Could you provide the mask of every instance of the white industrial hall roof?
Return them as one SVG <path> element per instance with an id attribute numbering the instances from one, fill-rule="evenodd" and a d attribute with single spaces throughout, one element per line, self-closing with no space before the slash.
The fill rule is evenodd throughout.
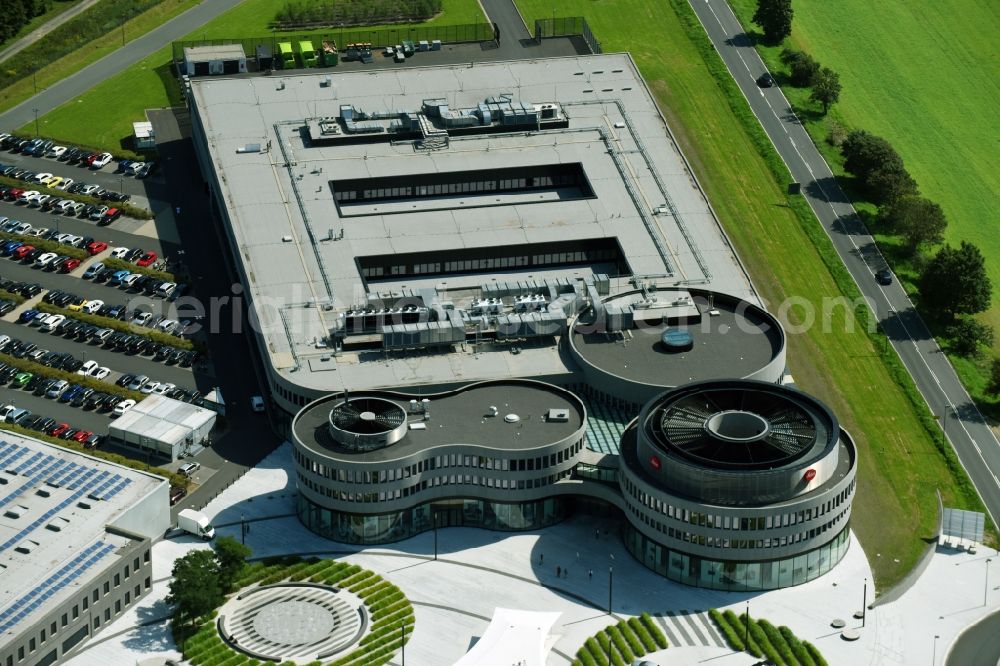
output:
<path id="1" fill-rule="evenodd" d="M 191 432 L 203 427 L 214 420 L 216 413 L 210 410 L 160 395 L 150 395 L 113 422 L 111 426 L 112 431 L 126 432 L 135 437 L 145 437 L 155 441 L 170 442 L 181 442 Z"/>

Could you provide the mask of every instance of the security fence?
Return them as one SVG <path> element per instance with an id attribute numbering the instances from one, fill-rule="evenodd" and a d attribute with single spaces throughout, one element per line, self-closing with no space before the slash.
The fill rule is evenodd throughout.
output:
<path id="1" fill-rule="evenodd" d="M 597 54 L 603 53 L 600 44 L 591 30 L 584 17 L 556 17 L 549 19 L 535 19 L 535 40 L 539 42 L 544 38 L 580 36 L 586 42 L 592 53 Z"/>
<path id="2" fill-rule="evenodd" d="M 289 42 L 296 46 L 300 41 L 310 41 L 319 48 L 324 41 L 334 42 L 341 51 L 350 43 L 369 43 L 375 48 L 399 44 L 406 40 L 415 42 L 439 40 L 444 43 L 479 42 L 494 39 L 494 27 L 484 22 L 472 24 L 418 26 L 342 28 L 332 28 L 323 32 L 277 33 L 267 36 L 175 41 L 172 45 L 173 60 L 177 62 L 184 60 L 184 48 L 193 47 L 241 44 L 248 57 L 254 54 L 258 46 L 265 46 L 272 54 L 278 54 L 278 43 Z"/>

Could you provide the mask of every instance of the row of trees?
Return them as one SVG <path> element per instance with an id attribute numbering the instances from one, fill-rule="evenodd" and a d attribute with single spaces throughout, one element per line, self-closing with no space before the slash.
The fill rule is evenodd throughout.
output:
<path id="1" fill-rule="evenodd" d="M 302 0 L 288 3 L 275 15 L 275 23 L 283 27 L 315 25 L 340 26 L 367 25 L 400 21 L 424 21 L 439 13 L 442 9 L 441 0 Z"/>
<path id="2" fill-rule="evenodd" d="M 786 48 L 782 51 L 781 60 L 789 69 L 789 81 L 792 86 L 801 88 L 812 87 L 811 100 L 818 102 L 823 106 L 823 114 L 827 113 L 830 106 L 837 102 L 842 88 L 838 73 L 827 67 L 823 67 L 807 53 Z"/>
<path id="3" fill-rule="evenodd" d="M 13 37 L 32 19 L 43 14 L 49 10 L 51 4 L 50 0 L 0 0 L 0 42 L 5 42 Z"/>
<path id="4" fill-rule="evenodd" d="M 200 618 L 222 604 L 225 595 L 233 591 L 234 583 L 252 552 L 250 548 L 229 536 L 222 536 L 214 540 L 213 550 L 203 549 L 195 550 L 176 560 L 173 567 L 167 602 L 176 605 L 174 618 L 177 626 L 192 625 Z"/>

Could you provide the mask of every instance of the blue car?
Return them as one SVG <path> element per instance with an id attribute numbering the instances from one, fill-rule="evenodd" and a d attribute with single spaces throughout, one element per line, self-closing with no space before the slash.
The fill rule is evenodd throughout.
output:
<path id="1" fill-rule="evenodd" d="M 120 285 L 123 279 L 131 273 L 127 270 L 120 270 L 113 273 L 107 283 L 110 286 L 116 286 Z"/>
<path id="2" fill-rule="evenodd" d="M 0 247 L 0 252 L 4 256 L 9 256 L 20 246 L 24 245 L 24 241 L 17 241 L 13 240 L 5 243 Z"/>
<path id="3" fill-rule="evenodd" d="M 18 323 L 27 323 L 37 315 L 39 311 L 34 309 L 30 309 L 21 313 L 18 319 Z"/>
<path id="4" fill-rule="evenodd" d="M 83 387 L 79 385 L 74 384 L 65 391 L 59 398 L 59 402 L 69 402 L 73 399 L 80 393 L 83 391 Z"/>

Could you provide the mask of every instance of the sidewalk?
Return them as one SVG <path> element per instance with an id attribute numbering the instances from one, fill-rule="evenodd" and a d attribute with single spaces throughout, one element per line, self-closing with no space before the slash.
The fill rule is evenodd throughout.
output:
<path id="1" fill-rule="evenodd" d="M 830 664 L 908 665 L 929 662 L 936 634 L 938 664 L 960 630 L 986 613 L 983 604 L 985 555 L 939 549 L 922 577 L 900 600 L 868 611 L 864 629 L 853 614 L 861 608 L 864 579 L 872 576 L 861 547 L 853 540 L 844 560 L 828 575 L 798 587 L 762 593 L 727 593 L 681 586 L 654 574 L 633 560 L 614 533 L 614 524 L 579 515 L 547 530 L 524 533 L 504 533 L 454 527 L 438 530 L 438 560 L 433 560 L 433 534 L 424 534 L 394 545 L 361 550 L 324 540 L 303 528 L 295 516 L 295 498 L 290 445 L 286 443 L 203 509 L 212 518 L 218 533 L 239 537 L 241 515 L 252 525 L 247 540 L 256 557 L 294 552 L 344 559 L 374 570 L 399 586 L 415 604 L 416 628 L 406 650 L 408 658 L 423 666 L 447 666 L 459 659 L 484 632 L 496 606 L 561 612 L 550 638 L 549 666 L 567 665 L 586 638 L 611 622 L 646 611 L 654 615 L 671 639 L 671 649 L 645 658 L 660 666 L 710 662 L 738 666 L 757 661 L 717 645 L 717 635 L 704 612 L 714 607 L 743 612 L 749 599 L 751 616 L 790 626 L 797 636 L 816 644 Z M 166 580 L 154 586 L 154 594 L 97 636 L 95 644 L 70 663 L 79 666 L 90 663 L 131 663 L 142 656 L 168 656 L 173 647 L 157 628 L 132 629 L 138 620 L 157 615 Z M 154 581 L 167 578 L 175 558 L 206 544 L 184 535 L 154 546 Z M 838 617 L 860 631 L 860 640 L 847 643 L 829 623 Z M 612 592 L 614 617 L 608 615 L 609 566 L 614 566 Z M 1000 604 L 1000 593 L 989 589 L 990 606 Z M 569 569 L 568 577 L 556 577 L 555 566 Z M 867 601 L 872 602 L 873 588 L 869 583 Z M 151 647 L 144 653 L 137 649 L 145 642 Z"/>

